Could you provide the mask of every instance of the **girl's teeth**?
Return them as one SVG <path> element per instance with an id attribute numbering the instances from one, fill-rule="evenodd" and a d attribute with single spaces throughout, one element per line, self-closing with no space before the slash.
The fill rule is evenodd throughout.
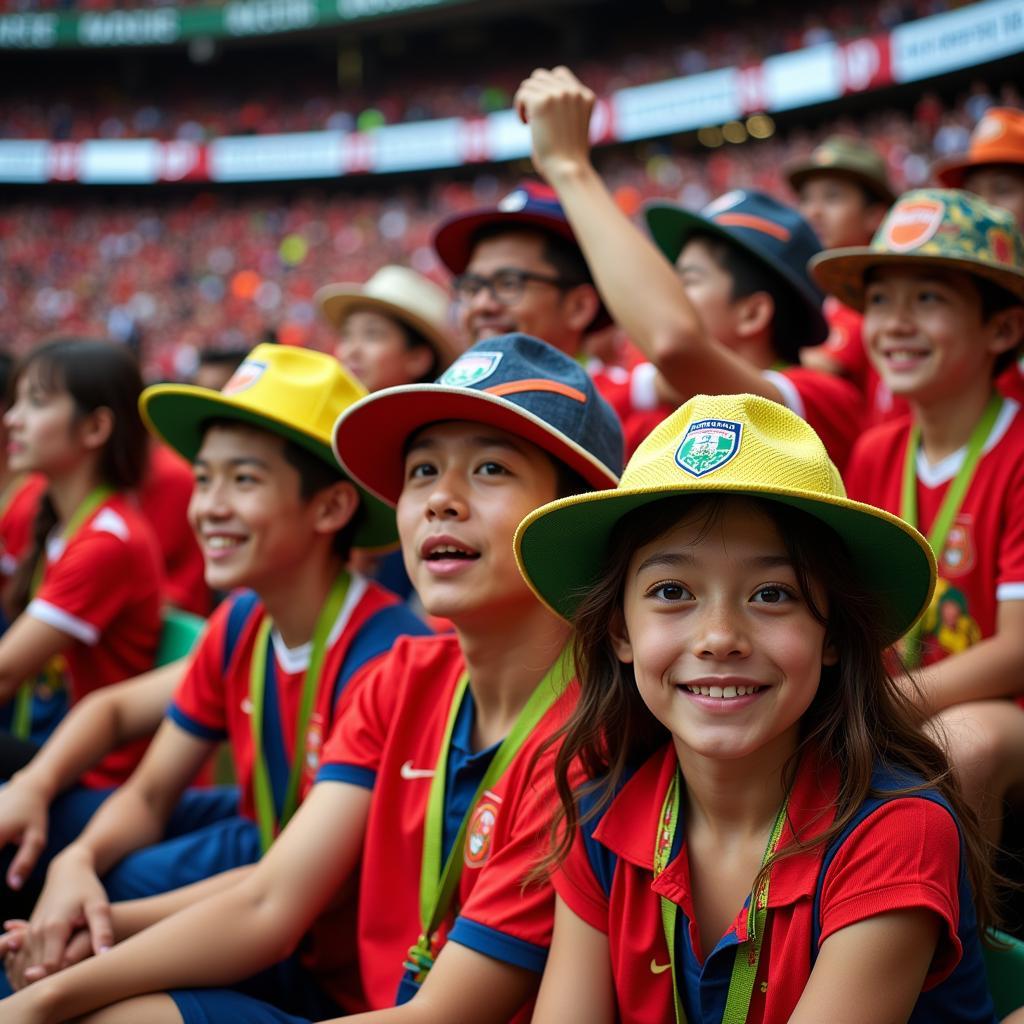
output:
<path id="1" fill-rule="evenodd" d="M 752 695 L 758 691 L 759 687 L 755 685 L 749 686 L 738 686 L 730 685 L 725 687 L 711 686 L 686 686 L 687 690 L 695 695 L 707 696 L 720 699 L 729 699 L 740 696 Z"/>

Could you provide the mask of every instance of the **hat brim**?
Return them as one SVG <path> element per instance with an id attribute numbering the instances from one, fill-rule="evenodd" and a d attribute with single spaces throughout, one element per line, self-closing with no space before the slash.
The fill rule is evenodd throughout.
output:
<path id="1" fill-rule="evenodd" d="M 807 336 L 803 344 L 810 346 L 822 342 L 828 337 L 829 328 L 821 309 L 821 297 L 816 295 L 808 282 L 802 281 L 792 271 L 769 258 L 767 254 L 750 245 L 743 239 L 719 226 L 712 220 L 668 204 L 651 203 L 645 206 L 644 214 L 648 229 L 656 245 L 674 265 L 687 242 L 694 234 L 708 234 L 734 245 L 751 255 L 776 274 L 780 281 L 794 293 L 802 305 L 806 318 Z"/>
<path id="2" fill-rule="evenodd" d="M 985 262 L 962 257 L 949 257 L 908 253 L 879 252 L 868 247 L 851 247 L 825 251 L 813 257 L 809 264 L 809 272 L 823 289 L 854 309 L 863 312 L 865 307 L 865 280 L 868 269 L 895 264 L 930 265 L 950 270 L 958 270 L 982 277 L 1001 287 L 1024 303 L 1024 274 L 1002 269 Z"/>
<path id="3" fill-rule="evenodd" d="M 211 420 L 229 420 L 266 430 L 298 445 L 323 461 L 333 469 L 338 469 L 330 444 L 269 414 L 255 412 L 222 393 L 192 385 L 166 384 L 147 388 L 140 398 L 140 413 L 149 430 L 190 462 L 194 461 L 202 445 L 206 424 Z M 363 505 L 363 519 L 353 541 L 355 547 L 370 550 L 393 548 L 398 539 L 393 510 L 356 483 Z"/>
<path id="4" fill-rule="evenodd" d="M 807 179 L 816 175 L 833 175 L 846 178 L 863 187 L 871 196 L 888 206 L 892 205 L 898 196 L 885 183 L 867 173 L 851 167 L 838 164 L 820 164 L 802 160 L 783 169 L 783 175 L 793 190 L 797 191 Z"/>
<path id="5" fill-rule="evenodd" d="M 993 147 L 986 150 L 985 155 L 973 157 L 963 154 L 937 160 L 932 164 L 931 172 L 934 179 L 946 188 L 963 188 L 965 179 L 971 171 L 987 167 L 1006 166 L 1017 167 L 1024 174 L 1024 151 L 1019 147 L 1003 150 Z"/>
<path id="6" fill-rule="evenodd" d="M 336 422 L 333 437 L 334 456 L 349 475 L 368 491 L 393 507 L 397 503 L 404 483 L 404 454 L 407 441 L 415 432 L 434 422 L 465 421 L 492 426 L 529 441 L 567 465 L 595 488 L 614 487 L 618 480 L 613 473 L 585 449 L 532 413 L 499 396 L 463 387 L 423 384 L 388 388 L 365 397 L 345 411 Z"/>
<path id="7" fill-rule="evenodd" d="M 906 633 L 927 609 L 936 577 L 935 560 L 922 537 L 894 514 L 843 498 L 830 498 L 780 488 L 714 484 L 697 481 L 678 488 L 637 488 L 593 493 L 560 499 L 529 514 L 520 525 L 514 539 L 515 554 L 522 574 L 537 597 L 556 614 L 570 621 L 583 596 L 599 577 L 615 524 L 629 512 L 665 498 L 724 493 L 774 501 L 802 510 L 831 527 L 845 543 L 862 578 L 879 597 L 885 628 L 884 644 L 890 644 Z"/>
<path id="8" fill-rule="evenodd" d="M 476 236 L 482 228 L 493 226 L 534 228 L 561 237 L 578 248 L 579 244 L 568 222 L 556 217 L 527 211 L 502 211 L 491 208 L 452 217 L 438 228 L 433 237 L 434 248 L 445 267 L 454 275 L 464 273 L 469 263 Z M 602 300 L 593 321 L 586 328 L 587 332 L 594 332 L 611 325 L 613 321 Z"/>
<path id="9" fill-rule="evenodd" d="M 403 306 L 387 300 L 367 295 L 358 284 L 339 284 L 322 287 L 314 294 L 314 303 L 320 308 L 325 319 L 336 330 L 340 330 L 346 316 L 355 309 L 379 312 L 410 327 L 426 339 L 439 357 L 440 363 L 438 373 L 445 369 L 459 355 L 454 341 L 435 324 Z"/>

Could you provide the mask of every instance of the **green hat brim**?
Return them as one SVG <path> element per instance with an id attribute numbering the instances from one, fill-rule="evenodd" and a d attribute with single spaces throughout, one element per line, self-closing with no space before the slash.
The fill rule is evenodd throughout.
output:
<path id="1" fill-rule="evenodd" d="M 140 398 L 140 412 L 149 430 L 190 462 L 194 461 L 201 447 L 205 431 L 204 426 L 209 420 L 231 420 L 267 431 L 294 443 L 313 454 L 341 476 L 345 476 L 335 459 L 330 444 L 269 414 L 260 413 L 239 404 L 229 395 L 192 385 L 165 384 L 147 388 Z M 398 541 L 397 529 L 393 510 L 356 483 L 363 506 L 363 519 L 353 541 L 353 547 L 370 550 L 394 548 Z"/>
<path id="2" fill-rule="evenodd" d="M 709 234 L 739 248 L 770 270 L 801 304 L 805 313 L 808 333 L 807 345 L 824 341 L 829 333 L 829 328 L 820 306 L 820 300 L 813 295 L 810 284 L 799 281 L 787 267 L 771 262 L 759 251 L 734 234 L 719 226 L 714 221 L 674 206 L 653 204 L 645 207 L 645 216 L 649 232 L 656 245 L 674 266 L 688 240 L 695 234 Z"/>
<path id="3" fill-rule="evenodd" d="M 514 542 L 517 561 L 528 584 L 539 599 L 556 614 L 570 621 L 581 599 L 599 578 L 615 524 L 631 511 L 666 498 L 718 494 L 730 494 L 775 501 L 801 510 L 831 527 L 845 543 L 866 585 L 879 597 L 885 627 L 884 644 L 890 644 L 906 633 L 927 609 L 935 583 L 936 567 L 933 555 L 920 535 L 895 515 L 848 499 L 824 497 L 768 487 L 725 486 L 697 481 L 678 488 L 640 488 L 592 493 L 560 499 L 529 514 L 519 526 Z"/>
<path id="4" fill-rule="evenodd" d="M 988 262 L 959 256 L 954 257 L 878 251 L 868 247 L 849 247 L 824 251 L 812 258 L 808 265 L 809 271 L 821 288 L 855 310 L 863 311 L 865 307 L 865 280 L 868 270 L 877 267 L 896 264 L 920 266 L 931 265 L 949 270 L 957 270 L 982 277 L 1003 288 L 1024 304 L 1024 273 L 995 266 Z"/>

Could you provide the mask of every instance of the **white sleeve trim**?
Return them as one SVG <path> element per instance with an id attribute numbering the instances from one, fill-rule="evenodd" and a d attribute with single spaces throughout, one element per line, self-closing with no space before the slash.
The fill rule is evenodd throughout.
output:
<path id="1" fill-rule="evenodd" d="M 774 384 L 782 394 L 784 405 L 797 415 L 806 420 L 806 409 L 802 398 L 794 383 L 781 372 L 774 370 L 765 370 L 762 375 L 767 380 Z"/>
<path id="2" fill-rule="evenodd" d="M 630 402 L 633 408 L 640 411 L 647 411 L 654 410 L 661 404 L 657 390 L 657 379 L 659 372 L 657 366 L 649 362 L 643 362 L 633 368 L 630 379 Z"/>
<path id="3" fill-rule="evenodd" d="M 1024 600 L 1024 582 L 1011 582 L 999 584 L 996 590 L 996 597 L 997 601 L 1013 601 Z"/>
<path id="4" fill-rule="evenodd" d="M 100 630 L 93 625 L 44 600 L 36 598 L 32 600 L 26 608 L 26 612 L 33 617 L 57 629 L 90 646 L 96 645 L 100 636 Z"/>

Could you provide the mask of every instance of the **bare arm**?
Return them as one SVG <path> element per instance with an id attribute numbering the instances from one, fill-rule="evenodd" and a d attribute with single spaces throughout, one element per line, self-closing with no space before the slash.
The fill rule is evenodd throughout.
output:
<path id="1" fill-rule="evenodd" d="M 922 694 L 912 693 L 913 698 L 923 700 L 926 712 L 934 714 L 953 705 L 992 698 L 1016 696 L 1024 692 L 1024 601 L 1003 601 L 998 604 L 996 633 L 960 653 L 942 660 L 921 670 L 915 677 Z"/>
<path id="2" fill-rule="evenodd" d="M 557 897 L 552 945 L 542 982 L 532 1024 L 614 1024 L 617 1013 L 607 936 L 585 922 L 574 913 L 561 898 Z"/>
<path id="3" fill-rule="evenodd" d="M 360 853 L 372 793 L 354 785 L 330 782 L 317 784 L 266 856 L 239 883 L 193 905 L 113 947 L 109 952 L 46 978 L 0 1004 L 0 1018 L 15 1010 L 32 1020 L 61 1021 L 136 995 L 179 987 L 224 985 L 248 976 L 286 956 L 354 868 Z"/>
<path id="4" fill-rule="evenodd" d="M 827 1019 L 832 1024 L 905 1024 L 920 994 L 938 943 L 941 921 L 935 913 L 922 909 L 907 909 L 872 917 L 837 931 L 823 943 L 803 994 L 790 1020 L 790 1024 L 816 1024 Z"/>
<path id="5" fill-rule="evenodd" d="M 23 612 L 0 638 L 0 703 L 5 703 L 13 699 L 20 685 L 37 674 L 51 657 L 66 650 L 74 641 L 70 635 Z"/>
<path id="6" fill-rule="evenodd" d="M 531 130 L 534 166 L 556 191 L 586 259 L 598 289 L 611 314 L 660 371 L 659 394 L 665 400 L 680 402 L 697 393 L 721 394 L 747 392 L 782 401 L 782 394 L 759 370 L 708 335 L 673 266 L 620 209 L 590 162 L 588 127 L 595 96 L 566 67 L 536 71 L 519 87 L 514 105 Z"/>

